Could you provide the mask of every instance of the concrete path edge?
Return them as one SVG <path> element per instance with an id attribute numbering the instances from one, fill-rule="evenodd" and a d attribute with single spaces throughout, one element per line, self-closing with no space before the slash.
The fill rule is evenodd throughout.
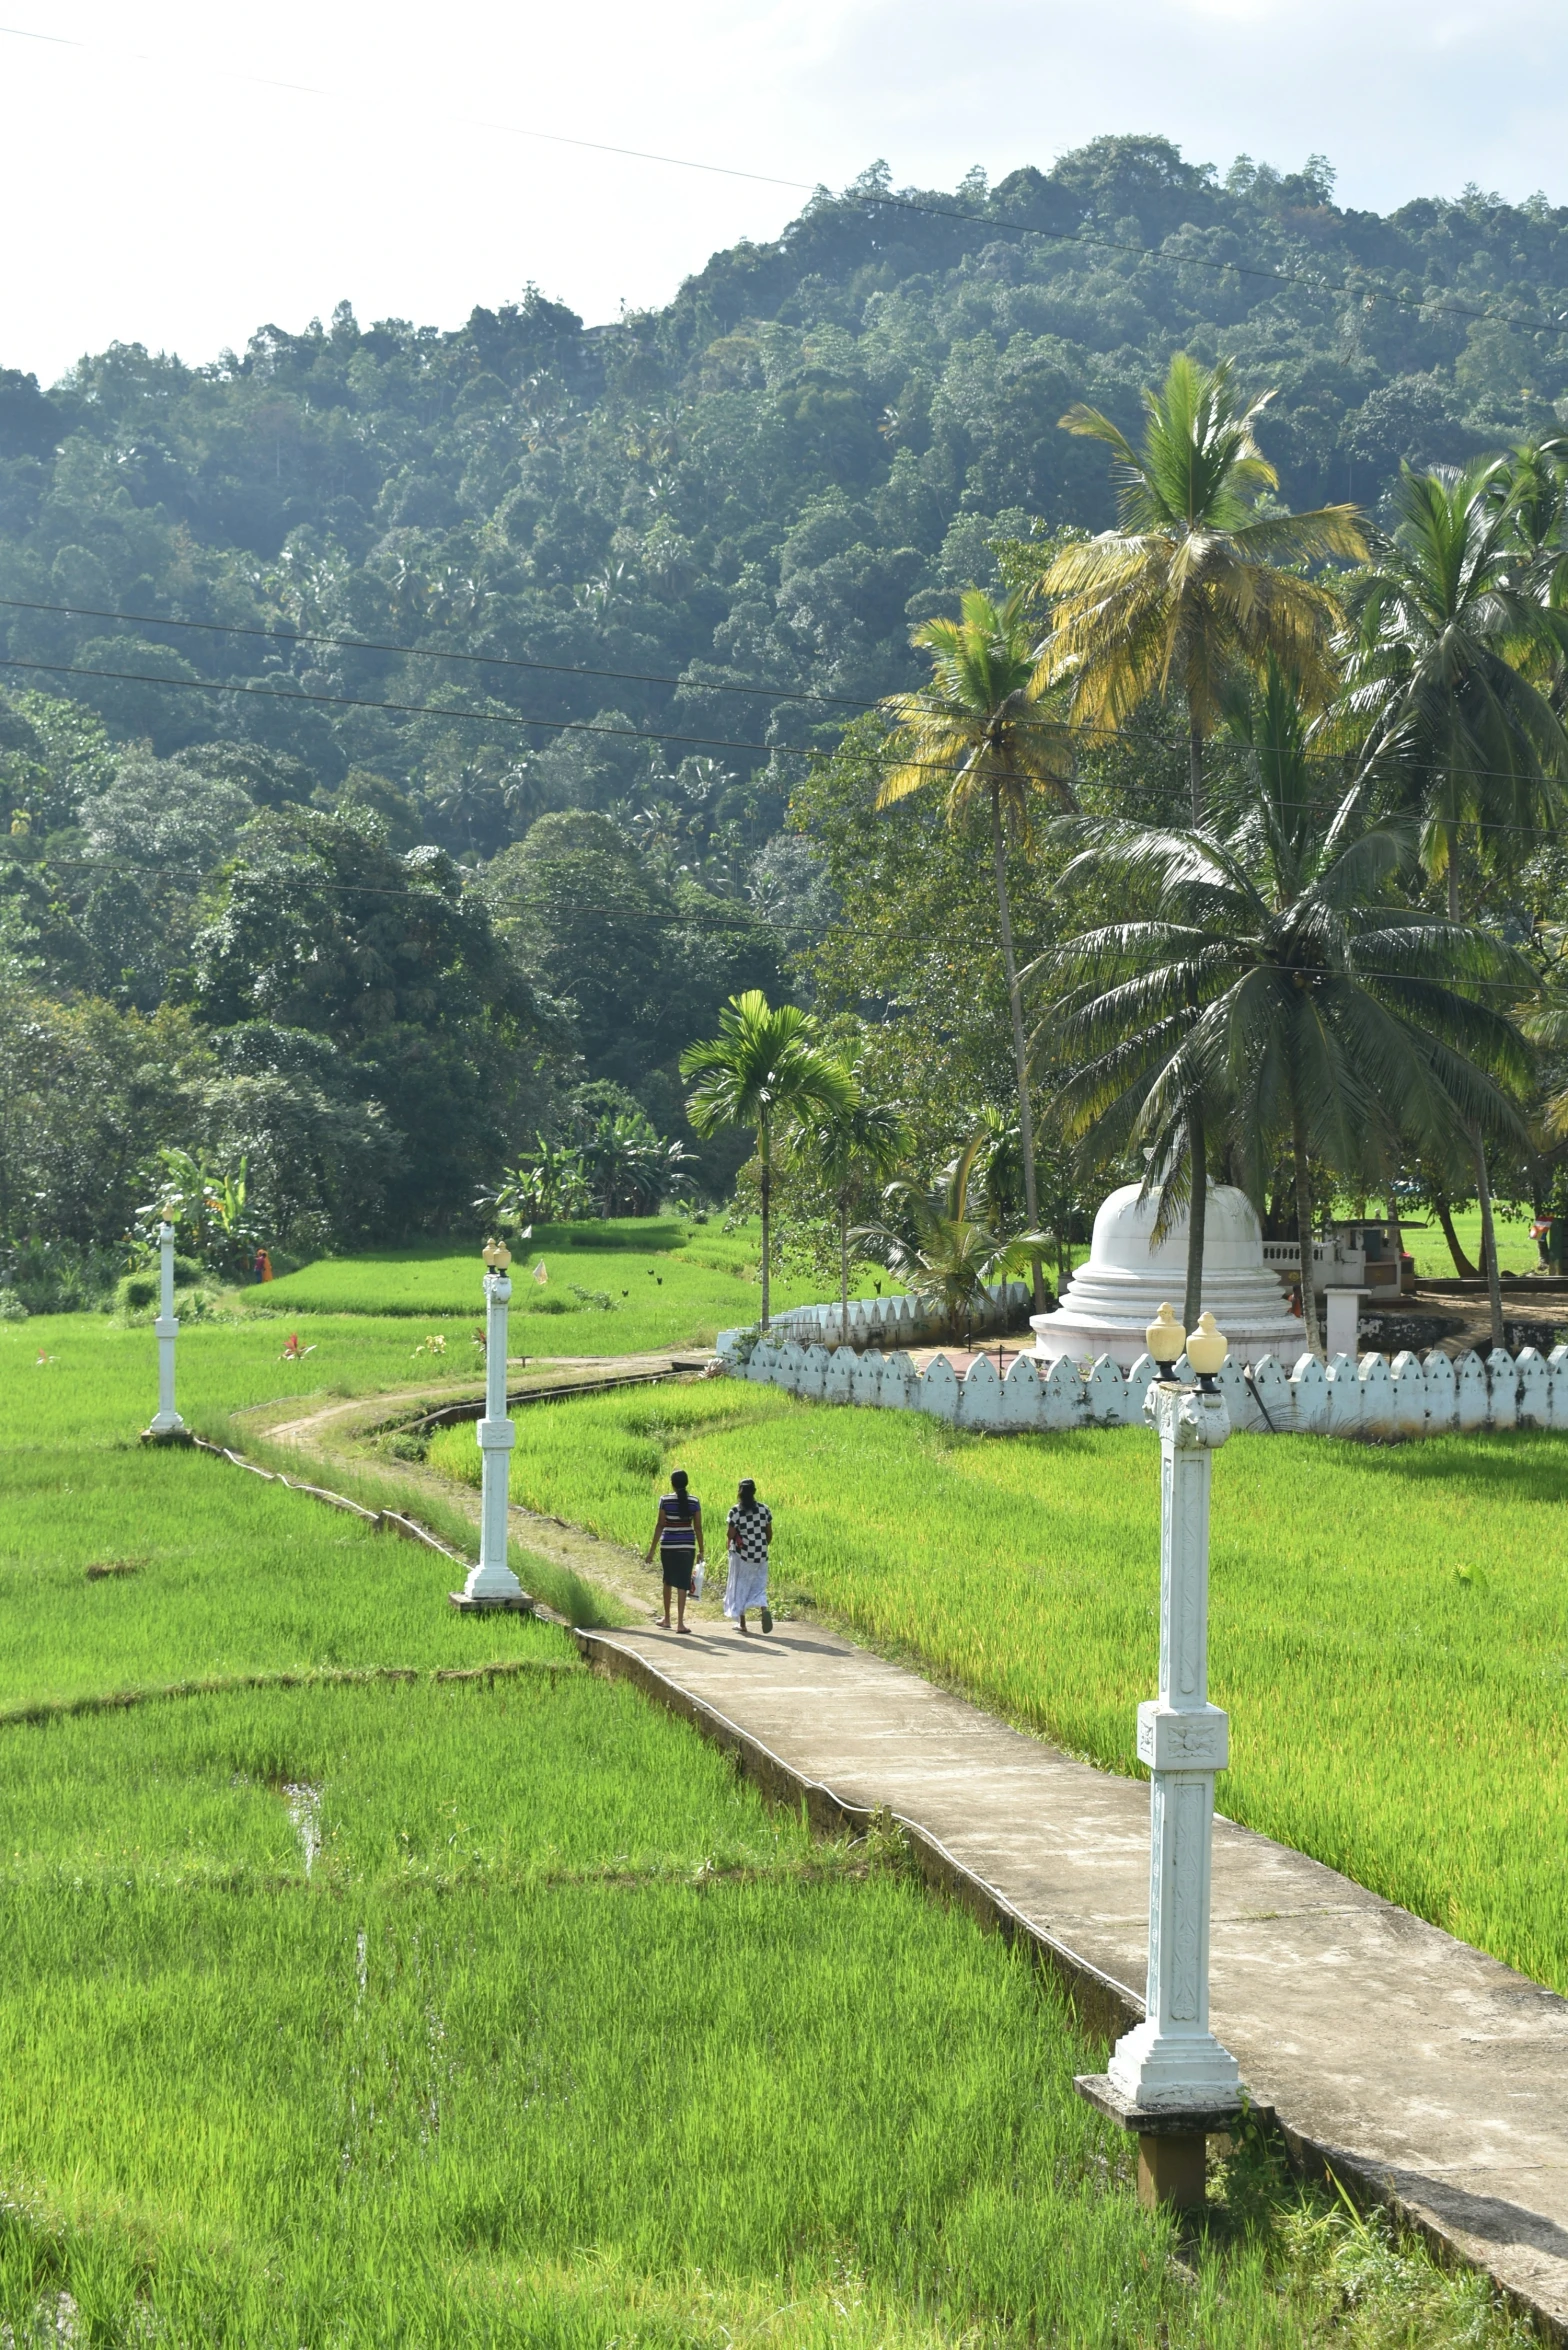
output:
<path id="1" fill-rule="evenodd" d="M 1011 1946 L 1019 1945 L 1059 1984 L 1081 2026 L 1110 2040 L 1145 2018 L 1144 2002 L 1014 1906 L 1003 1893 L 961 1862 L 925 1826 L 891 1808 L 855 1805 L 823 1782 L 809 1778 L 724 1714 L 657 1668 L 647 1656 L 605 1632 L 567 1626 L 585 1662 L 611 1677 L 623 1679 L 724 1751 L 769 1800 L 797 1809 L 804 1804 L 810 1824 L 820 1832 L 866 1832 L 881 1813 L 903 1833 L 924 1882 L 961 1906 Z M 1485 2270 L 1502 2300 L 1535 2326 L 1546 2341 L 1568 2345 L 1568 2326 L 1549 2308 L 1477 2257 L 1474 2240 L 1452 2227 L 1436 2209 L 1402 2190 L 1394 2173 L 1342 2146 L 1320 2142 L 1275 2107 L 1257 2109 L 1261 2120 L 1278 2131 L 1292 2165 L 1303 2177 L 1339 2182 L 1361 2208 L 1381 2208 L 1421 2238 L 1446 2266 Z"/>

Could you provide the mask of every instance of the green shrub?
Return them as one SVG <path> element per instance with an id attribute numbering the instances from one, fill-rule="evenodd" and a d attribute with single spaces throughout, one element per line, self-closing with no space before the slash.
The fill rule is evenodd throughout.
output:
<path id="1" fill-rule="evenodd" d="M 115 1305 L 121 1312 L 139 1312 L 157 1306 L 159 1293 L 159 1274 L 155 1271 L 140 1271 L 125 1275 L 118 1284 L 115 1293 Z"/>
<path id="2" fill-rule="evenodd" d="M 14 1289 L 0 1286 L 0 1322 L 18 1322 L 28 1318 L 28 1308 Z"/>

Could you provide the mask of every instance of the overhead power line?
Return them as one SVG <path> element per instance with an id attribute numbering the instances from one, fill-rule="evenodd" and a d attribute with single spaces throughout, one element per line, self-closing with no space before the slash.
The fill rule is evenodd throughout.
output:
<path id="1" fill-rule="evenodd" d="M 825 184 L 679 155 L 593 140 L 518 122 L 443 111 L 445 120 L 542 144 L 765 186 L 832 202 L 907 213 L 984 228 L 996 235 L 1032 236 L 1051 244 L 1156 259 L 1161 249 L 1091 230 L 1056 230 L 888 190 L 851 188 L 835 195 Z M 1449 316 L 1470 322 L 1495 321 L 1561 339 L 1568 335 L 1568 311 L 1554 318 L 1521 319 L 1507 311 L 1446 300 L 1434 301 L 1370 279 L 1353 285 L 1329 282 L 1322 273 L 1287 266 L 1182 253 L 1174 257 L 1177 266 L 1285 285 L 1300 285 L 1328 298 L 1379 299 L 1418 316 Z M 213 78 L 352 106 L 362 103 L 364 93 L 210 66 L 201 69 Z M 15 26 L 0 25 L 0 36 L 164 67 L 170 61 L 157 54 Z M 181 70 L 190 71 L 189 58 L 180 60 Z"/>
<path id="2" fill-rule="evenodd" d="M 224 697 L 237 695 L 303 706 L 375 711 L 415 717 L 436 717 L 484 726 L 501 726 L 659 745 L 817 759 L 829 755 L 821 744 L 760 743 L 731 738 L 710 738 L 629 726 L 609 726 L 593 721 L 555 719 L 496 709 L 474 710 L 451 705 L 419 704 L 280 688 L 254 682 L 175 678 L 165 674 L 93 668 L 14 656 L 0 658 L 0 668 L 111 682 L 127 682 Z M 1136 741 L 1127 731 L 1064 723 L 1065 730 L 1097 740 Z M 888 747 L 887 755 L 903 766 L 919 766 L 935 777 L 959 771 L 952 761 L 908 760 Z M 1542 827 L 1500 823 L 1487 825 L 1488 832 L 1516 832 L 1544 838 Z M 1330 752 L 1302 752 L 1302 759 L 1311 764 L 1343 766 L 1341 755 Z M 1478 768 L 1470 771 L 1480 778 L 1507 778 L 1507 772 Z M 1308 803 L 1320 813 L 1340 805 L 1339 798 Z M 1161 750 L 1185 752 L 1185 746 L 1169 741 L 1157 744 Z M 1225 746 L 1233 755 L 1245 756 L 1245 746 Z M 855 706 L 875 710 L 876 703 Z M 1124 792 L 1139 786 L 1119 785 Z"/>
<path id="3" fill-rule="evenodd" d="M 733 917 L 712 910 L 723 903 L 708 892 L 710 906 L 700 909 L 625 904 L 595 905 L 571 898 L 563 909 L 572 919 L 755 937 L 759 929 L 771 928 L 786 934 L 807 925 L 781 922 L 758 908 L 737 908 Z M 1474 978 L 1450 982 L 1430 974 L 1379 970 L 1357 964 L 1358 976 L 1424 988 L 1438 987 L 1458 993 L 1486 990 L 1518 999 L 1523 992 L 1515 981 Z M 329 896 L 401 899 L 420 894 L 420 877 L 411 877 L 411 886 L 402 889 L 369 882 L 342 881 L 311 874 L 309 889 Z M 462 883 L 478 889 L 490 904 L 515 904 L 547 913 L 552 909 L 526 890 L 492 884 L 452 861 Z M 886 927 L 878 935 L 924 944 L 954 960 L 972 947 L 965 934 L 939 940 L 925 924 L 912 928 Z M 86 872 L 102 870 L 124 875 L 123 859 L 61 859 L 61 869 Z M 161 878 L 184 875 L 197 882 L 211 878 L 207 868 L 166 864 L 149 868 Z M 981 951 L 990 956 L 1000 949 L 986 946 Z"/>
<path id="4" fill-rule="evenodd" d="M 549 662 L 517 656 L 412 645 L 326 633 L 267 628 L 234 622 L 197 620 L 0 596 L 0 608 L 69 617 L 100 619 L 160 629 L 173 629 L 290 644 L 319 646 L 495 668 L 742 695 L 773 700 L 791 700 L 862 711 L 879 706 L 873 701 L 783 685 L 735 683 L 577 664 Z"/>
<path id="5" fill-rule="evenodd" d="M 173 678 L 163 674 L 104 669 L 12 657 L 0 658 L 0 669 L 158 686 L 172 690 L 266 699 L 279 703 L 386 712 L 417 717 L 439 717 L 490 726 L 498 725 L 680 746 L 702 750 L 744 751 L 770 758 L 775 752 L 806 757 L 821 756 L 821 746 L 759 743 L 550 718 L 496 710 L 477 711 L 449 705 L 415 704 L 346 695 L 313 693 L 300 688 L 281 689 L 251 681 L 232 682 Z"/>

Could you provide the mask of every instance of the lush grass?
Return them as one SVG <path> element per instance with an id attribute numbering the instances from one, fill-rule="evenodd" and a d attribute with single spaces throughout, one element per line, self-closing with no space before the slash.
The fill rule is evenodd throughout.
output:
<path id="1" fill-rule="evenodd" d="M 142 1446 L 137 1439 L 158 1398 L 154 1333 L 78 1314 L 0 1326 L 0 1384 L 6 1440 L 0 1451 L 0 1705 L 77 1694 L 113 1670 L 124 1687 L 282 1666 L 465 1661 L 481 1651 L 444 1604 L 431 1628 L 430 1606 L 450 1588 L 456 1569 L 436 1553 L 367 1530 L 347 1516 L 324 1517 L 312 1550 L 298 1549 L 299 1500 L 186 1448 Z M 429 1369 L 435 1380 L 478 1375 L 482 1360 L 459 1325 L 443 1358 L 414 1357 L 407 1323 L 362 1317 L 301 1319 L 298 1332 L 315 1350 L 298 1363 L 280 1359 L 288 1326 L 272 1322 L 194 1325 L 178 1339 L 178 1405 L 191 1424 L 226 1439 L 228 1409 L 269 1401 L 377 1392 Z M 528 1588 L 577 1620 L 596 1620 L 573 1577 L 519 1550 L 513 1562 Z M 510 1653 L 500 1619 L 488 1618 L 484 1653 Z M 87 1579 L 89 1565 L 129 1561 L 135 1574 Z M 451 1519 L 440 1530 L 476 1551 L 473 1529 Z M 371 1504 L 407 1497 L 361 1479 Z"/>
<path id="2" fill-rule="evenodd" d="M 711 1343 L 719 1330 L 755 1322 L 760 1308 L 757 1234 L 746 1227 L 727 1233 L 715 1225 L 630 1220 L 621 1224 L 541 1228 L 514 1263 L 510 1342 L 514 1354 L 590 1355 L 631 1353 Z M 482 1266 L 477 1249 L 440 1244 L 321 1261 L 275 1282 L 243 1292 L 244 1304 L 286 1314 L 466 1316 L 474 1326 L 483 1319 Z M 771 1293 L 775 1309 L 819 1302 L 831 1286 L 818 1278 L 777 1277 Z M 864 1277 L 866 1291 L 875 1277 L 890 1294 L 896 1285 L 877 1267 Z M 577 1298 L 576 1290 L 610 1301 L 607 1307 Z M 541 1260 L 547 1275 L 543 1285 L 533 1278 Z"/>
<path id="3" fill-rule="evenodd" d="M 1355 2234 L 1270 2189 L 1255 2160 L 1234 2167 L 1233 2206 L 1189 2274 L 1167 2260 L 1173 2232 L 1135 2210 L 1124 2155 L 1070 2090 L 1090 2052 L 1027 1966 L 889 1868 L 814 1849 L 794 1818 L 768 1814 L 720 1757 L 634 1696 L 578 1675 L 477 1684 L 231 1695 L 1 1732 L 5 1762 L 0 2122 L 0 2312 L 19 2330 L 51 2289 L 68 2288 L 95 2338 L 246 2345 L 429 2343 L 723 2343 L 755 2328 L 783 2345 L 1043 2340 L 1076 2344 L 1286 2345 L 1333 2332 Z M 1371 2239 L 1385 2289 L 1361 2297 L 1355 2340 L 1501 2340 L 1479 2292 Z"/>
<path id="4" fill-rule="evenodd" d="M 177 1403 L 193 1426 L 224 1421 L 232 1410 L 271 1401 L 365 1394 L 426 1380 L 433 1386 L 483 1378 L 483 1351 L 472 1342 L 473 1321 L 429 1321 L 429 1331 L 394 1317 L 301 1315 L 284 1319 L 193 1322 L 183 1326 L 177 1342 Z M 4 1397 L 7 1446 L 62 1446 L 78 1438 L 98 1445 L 133 1439 L 156 1411 L 158 1398 L 157 1339 L 147 1326 L 125 1327 L 103 1316 L 77 1313 L 0 1325 L 0 1390 Z M 310 1350 L 299 1360 L 286 1360 L 283 1351 L 291 1332 Z M 446 1350 L 438 1356 L 424 1350 L 427 1333 L 442 1336 Z"/>
<path id="5" fill-rule="evenodd" d="M 723 1312 L 733 1321 L 755 1317 L 755 1250 L 703 1227 L 650 1220 L 607 1231 L 598 1226 L 542 1228 L 513 1260 L 513 1314 L 521 1352 L 526 1331 L 529 1351 L 589 1351 L 566 1343 L 583 1327 L 594 1331 L 596 1351 L 630 1352 L 659 1343 L 680 1343 L 704 1318 Z M 437 1243 L 320 1261 L 280 1280 L 245 1292 L 245 1303 L 288 1312 L 303 1310 L 335 1314 L 483 1315 L 483 1267 L 477 1247 Z M 610 1297 L 611 1307 L 584 1306 L 573 1294 L 573 1286 Z M 706 1243 L 694 1251 L 686 1245 L 693 1234 Z M 547 1277 L 542 1285 L 533 1278 L 541 1261 Z"/>
<path id="6" fill-rule="evenodd" d="M 1212 1694 L 1233 1713 L 1232 1767 L 1218 1785 L 1220 1807 L 1568 1992 L 1568 1895 L 1561 1865 L 1568 1813 L 1561 1758 L 1568 1717 L 1568 1441 L 1520 1432 L 1379 1449 L 1320 1439 L 1235 1436 L 1215 1464 L 1211 1617 Z M 1052 1436 L 967 1437 L 918 1415 L 807 1405 L 774 1390 L 725 1381 L 550 1405 L 521 1416 L 512 1473 L 518 1498 L 625 1542 L 645 1542 L 652 1498 L 678 1460 L 715 1515 L 749 1473 L 775 1512 L 775 1591 L 803 1594 L 867 1638 L 1101 1764 L 1131 1769 L 1135 1707 L 1156 1685 L 1158 1505 L 1155 1444 L 1142 1429 Z M 432 1465 L 467 1474 L 466 1450 L 445 1435 L 432 1448 Z"/>
<path id="7" fill-rule="evenodd" d="M 1455 1277 L 1457 1270 L 1443 1233 L 1434 1216 L 1423 1219 L 1426 1228 L 1405 1227 L 1405 1243 L 1419 1276 Z M 1506 1272 L 1533 1273 L 1538 1270 L 1538 1250 L 1530 1235 L 1530 1219 L 1507 1217 L 1499 1210 L 1496 1221 L 1500 1268 Z M 1461 1245 L 1472 1264 L 1479 1263 L 1481 1243 L 1481 1218 L 1478 1206 L 1454 1213 L 1453 1224 Z"/>
<path id="8" fill-rule="evenodd" d="M 725 1759 L 627 1688 L 588 1675 L 565 1636 L 535 1622 L 453 1617 L 442 1564 L 218 1462 L 130 1442 L 152 1359 L 150 1337 L 85 1318 L 47 1326 L 52 1363 L 35 1364 L 37 1326 L 0 1334 L 0 1646 L 0 2338 L 82 2340 L 264 2350 L 511 2344 L 950 2350 L 959 2342 L 1224 2350 L 1313 2342 L 1503 2344 L 1484 2290 L 1288 2186 L 1260 2148 L 1245 2147 L 1218 2177 L 1215 2220 L 1177 2264 L 1175 2228 L 1135 2209 L 1126 2146 L 1073 2096 L 1071 2074 L 1102 2058 L 1023 1961 L 916 1886 L 894 1846 L 820 1847 L 795 1815 L 768 1811 Z M 195 1331 L 181 1353 L 187 1407 L 264 1395 L 282 1367 L 272 1324 Z M 368 1318 L 321 1328 L 350 1387 L 408 1353 Z M 113 1693 L 205 1677 L 218 1686 L 119 1706 Z"/>

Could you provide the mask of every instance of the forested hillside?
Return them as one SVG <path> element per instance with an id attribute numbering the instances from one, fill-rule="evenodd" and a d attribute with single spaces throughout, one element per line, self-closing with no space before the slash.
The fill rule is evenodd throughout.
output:
<path id="1" fill-rule="evenodd" d="M 534 289 L 449 331 L 337 312 L 299 333 L 271 324 L 211 364 L 116 345 L 45 390 L 17 370 L 0 377 L 0 798 L 11 1006 L 0 1084 L 0 1228 L 105 1241 L 123 1229 L 150 1149 L 177 1140 L 265 1165 L 279 1223 L 305 1236 L 448 1220 L 531 1130 L 559 1124 L 585 1081 L 617 1085 L 668 1135 L 682 1130 L 676 1055 L 737 985 L 776 985 L 836 906 L 818 848 L 784 826 L 809 764 L 869 702 L 921 674 L 909 629 L 994 572 L 991 542 L 1113 519 L 1105 452 L 1058 429 L 1069 404 L 1088 400 L 1129 429 L 1173 351 L 1232 355 L 1249 386 L 1278 386 L 1264 435 L 1291 507 L 1349 498 L 1375 510 L 1402 462 L 1449 461 L 1553 426 L 1568 376 L 1568 210 L 1425 198 L 1386 218 L 1337 208 L 1326 165 L 1284 177 L 1240 159 L 1222 179 L 1152 139 L 1106 141 L 990 188 L 893 192 L 882 172 L 812 202 L 776 243 L 721 252 L 662 310 L 593 329 Z"/>

